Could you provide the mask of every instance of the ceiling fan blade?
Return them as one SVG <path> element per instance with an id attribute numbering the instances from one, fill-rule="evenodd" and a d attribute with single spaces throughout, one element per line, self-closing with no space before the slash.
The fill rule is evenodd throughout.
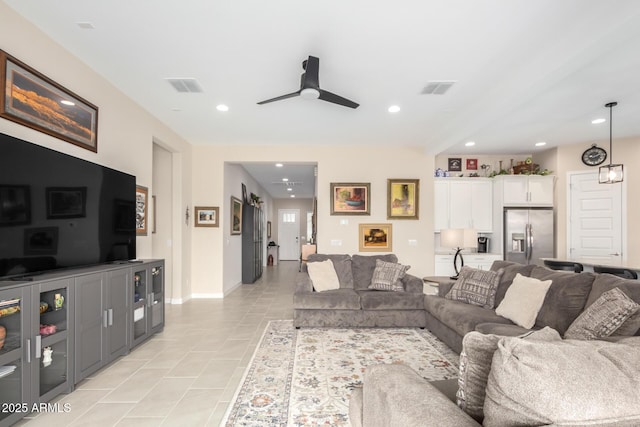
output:
<path id="1" fill-rule="evenodd" d="M 305 63 L 305 71 L 302 77 L 301 88 L 310 88 L 319 89 L 319 58 L 313 56 L 309 56 Z"/>
<path id="2" fill-rule="evenodd" d="M 319 99 L 351 108 L 358 108 L 359 104 L 347 99 L 340 96 L 332 93 L 325 90 L 320 89 L 319 92 L 320 92 Z"/>
<path id="3" fill-rule="evenodd" d="M 296 92 L 291 93 L 273 98 L 259 102 L 256 104 L 261 105 L 282 100 L 298 96 L 300 95 L 300 91 L 296 91 Z"/>

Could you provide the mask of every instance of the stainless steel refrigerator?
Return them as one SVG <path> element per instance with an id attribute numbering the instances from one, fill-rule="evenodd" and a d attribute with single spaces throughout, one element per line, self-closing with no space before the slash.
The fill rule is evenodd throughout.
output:
<path id="1" fill-rule="evenodd" d="M 554 237 L 555 231 L 553 213 L 553 208 L 504 208 L 504 248 L 505 260 L 526 264 L 544 265 L 540 258 L 555 258 L 555 241 Z"/>

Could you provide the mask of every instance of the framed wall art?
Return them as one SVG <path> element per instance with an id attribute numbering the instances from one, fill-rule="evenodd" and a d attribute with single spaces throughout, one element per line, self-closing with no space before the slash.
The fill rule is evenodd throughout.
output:
<path id="1" fill-rule="evenodd" d="M 235 197 L 231 196 L 231 212 L 230 235 L 240 235 L 242 232 L 242 210 L 243 204 L 241 200 Z"/>
<path id="2" fill-rule="evenodd" d="M 370 183 L 330 183 L 331 201 L 331 215 L 370 215 Z"/>
<path id="3" fill-rule="evenodd" d="M 195 222 L 194 227 L 219 227 L 219 207 L 194 207 L 195 215 L 194 214 Z"/>
<path id="4" fill-rule="evenodd" d="M 386 223 L 384 224 L 359 224 L 359 252 L 392 252 L 392 223 Z"/>
<path id="5" fill-rule="evenodd" d="M 67 89 L 8 54 L 0 49 L 0 83 L 2 90 L 0 97 L 0 117 L 7 119 L 66 141 L 96 153 L 97 150 L 98 108 Z"/>
<path id="6" fill-rule="evenodd" d="M 478 160 L 474 158 L 470 158 L 466 159 L 466 169 L 469 170 L 477 170 L 478 168 Z"/>
<path id="7" fill-rule="evenodd" d="M 419 179 L 387 179 L 387 219 L 419 219 Z"/>
<path id="8" fill-rule="evenodd" d="M 448 171 L 453 172 L 457 172 L 462 171 L 462 159 L 460 158 L 448 158 Z"/>
<path id="9" fill-rule="evenodd" d="M 147 236 L 148 223 L 147 219 L 148 211 L 148 188 L 141 186 L 136 186 L 136 234 L 142 236 Z"/>

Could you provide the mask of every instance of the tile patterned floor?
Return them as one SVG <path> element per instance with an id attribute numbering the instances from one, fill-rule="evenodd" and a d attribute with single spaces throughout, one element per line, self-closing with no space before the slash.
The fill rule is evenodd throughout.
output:
<path id="1" fill-rule="evenodd" d="M 191 300 L 181 305 L 166 305 L 166 322 L 164 331 L 80 383 L 71 394 L 59 396 L 54 402 L 69 404 L 70 411 L 65 413 L 45 413 L 19 421 L 16 426 L 36 427 L 41 426 L 141 427 L 152 426 L 218 426 L 236 389 L 269 320 L 293 319 L 292 299 L 298 262 L 286 261 L 275 267 L 265 267 L 263 277 L 253 285 L 243 285 L 226 298 L 219 300 Z"/>

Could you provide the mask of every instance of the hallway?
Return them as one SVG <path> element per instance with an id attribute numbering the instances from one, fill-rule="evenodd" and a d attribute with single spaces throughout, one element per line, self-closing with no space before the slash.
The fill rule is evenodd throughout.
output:
<path id="1" fill-rule="evenodd" d="M 16 426 L 90 426 L 94 427 L 129 426 L 218 426 L 229 404 L 267 324 L 271 320 L 293 319 L 292 300 L 298 266 L 298 261 L 284 261 L 275 266 L 265 267 L 262 278 L 252 285 L 243 285 L 225 299 L 190 300 L 181 305 L 166 305 L 166 319 L 164 331 L 79 384 L 74 392 L 56 399 L 60 409 L 67 403 L 68 412 L 44 413 L 18 422 Z"/>

